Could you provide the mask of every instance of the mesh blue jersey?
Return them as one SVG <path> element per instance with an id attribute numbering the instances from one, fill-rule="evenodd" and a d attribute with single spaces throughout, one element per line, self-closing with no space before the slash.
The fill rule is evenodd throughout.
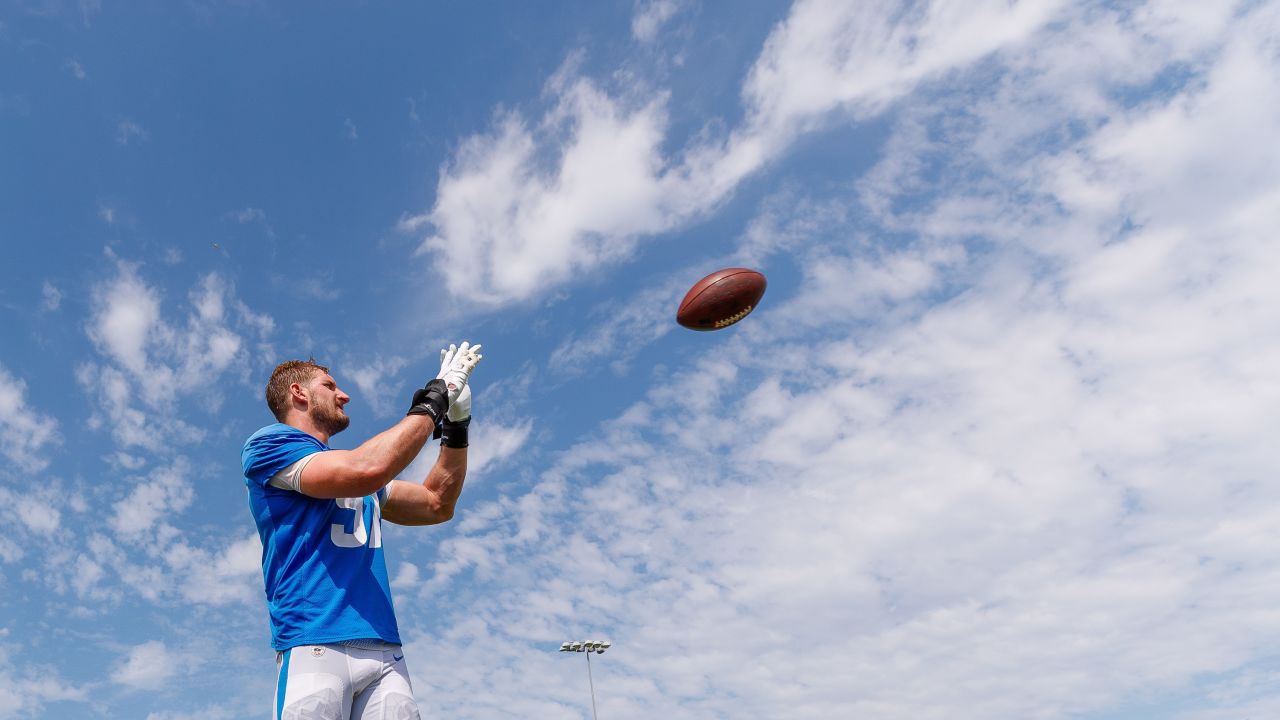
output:
<path id="1" fill-rule="evenodd" d="M 313 436 L 279 422 L 256 431 L 246 442 L 241 456 L 251 509 L 263 544 L 262 566 L 274 648 L 282 651 L 302 644 L 323 644 L 359 639 L 378 639 L 400 645 L 381 541 L 381 504 L 386 498 L 386 489 L 362 498 L 316 499 L 271 483 L 277 473 L 309 455 L 331 449 Z"/>

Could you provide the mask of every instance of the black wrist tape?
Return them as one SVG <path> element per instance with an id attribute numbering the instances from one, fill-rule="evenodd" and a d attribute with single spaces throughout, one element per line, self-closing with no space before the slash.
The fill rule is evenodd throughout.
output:
<path id="1" fill-rule="evenodd" d="M 447 387 L 442 379 L 433 379 L 424 387 L 417 390 L 414 394 L 408 415 L 428 415 L 433 421 L 435 428 L 433 434 L 433 439 L 441 437 L 442 430 L 441 426 L 446 414 L 449 404 Z"/>
<path id="2" fill-rule="evenodd" d="M 468 447 L 469 443 L 468 438 L 469 425 L 471 421 L 470 417 L 462 421 L 456 422 L 446 419 L 443 424 L 443 432 L 441 443 L 443 447 L 455 448 L 459 449 Z"/>

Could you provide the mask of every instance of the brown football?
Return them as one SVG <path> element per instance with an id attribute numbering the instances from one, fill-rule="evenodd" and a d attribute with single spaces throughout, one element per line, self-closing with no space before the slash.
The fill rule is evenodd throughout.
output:
<path id="1" fill-rule="evenodd" d="M 727 268 L 712 273 L 701 279 L 687 292 L 678 309 L 676 318 L 678 323 L 687 328 L 700 331 L 718 330 L 735 324 L 755 309 L 764 293 L 767 285 L 765 277 L 757 271 L 744 268 Z"/>

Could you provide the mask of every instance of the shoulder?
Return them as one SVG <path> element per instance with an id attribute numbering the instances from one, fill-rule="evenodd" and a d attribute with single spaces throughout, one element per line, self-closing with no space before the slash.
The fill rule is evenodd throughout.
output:
<path id="1" fill-rule="evenodd" d="M 276 423 L 260 429 L 247 439 L 242 450 L 242 463 L 246 477 L 264 482 L 278 471 L 302 458 L 315 453 L 328 450 L 328 446 L 303 431 L 282 423 Z"/>

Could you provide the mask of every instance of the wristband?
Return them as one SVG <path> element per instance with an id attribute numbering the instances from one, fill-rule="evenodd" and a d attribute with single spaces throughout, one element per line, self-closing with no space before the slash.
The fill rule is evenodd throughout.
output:
<path id="1" fill-rule="evenodd" d="M 460 449 L 468 447 L 468 431 L 471 418 L 469 417 L 461 421 L 451 421 L 446 418 L 443 424 L 443 432 L 441 441 L 442 447 Z"/>
<path id="2" fill-rule="evenodd" d="M 434 426 L 433 438 L 441 438 L 442 430 L 442 422 L 449 406 L 448 389 L 444 381 L 439 379 L 433 379 L 427 383 L 425 387 L 419 389 L 414 393 L 411 408 L 406 415 L 427 415 L 432 419 Z"/>

